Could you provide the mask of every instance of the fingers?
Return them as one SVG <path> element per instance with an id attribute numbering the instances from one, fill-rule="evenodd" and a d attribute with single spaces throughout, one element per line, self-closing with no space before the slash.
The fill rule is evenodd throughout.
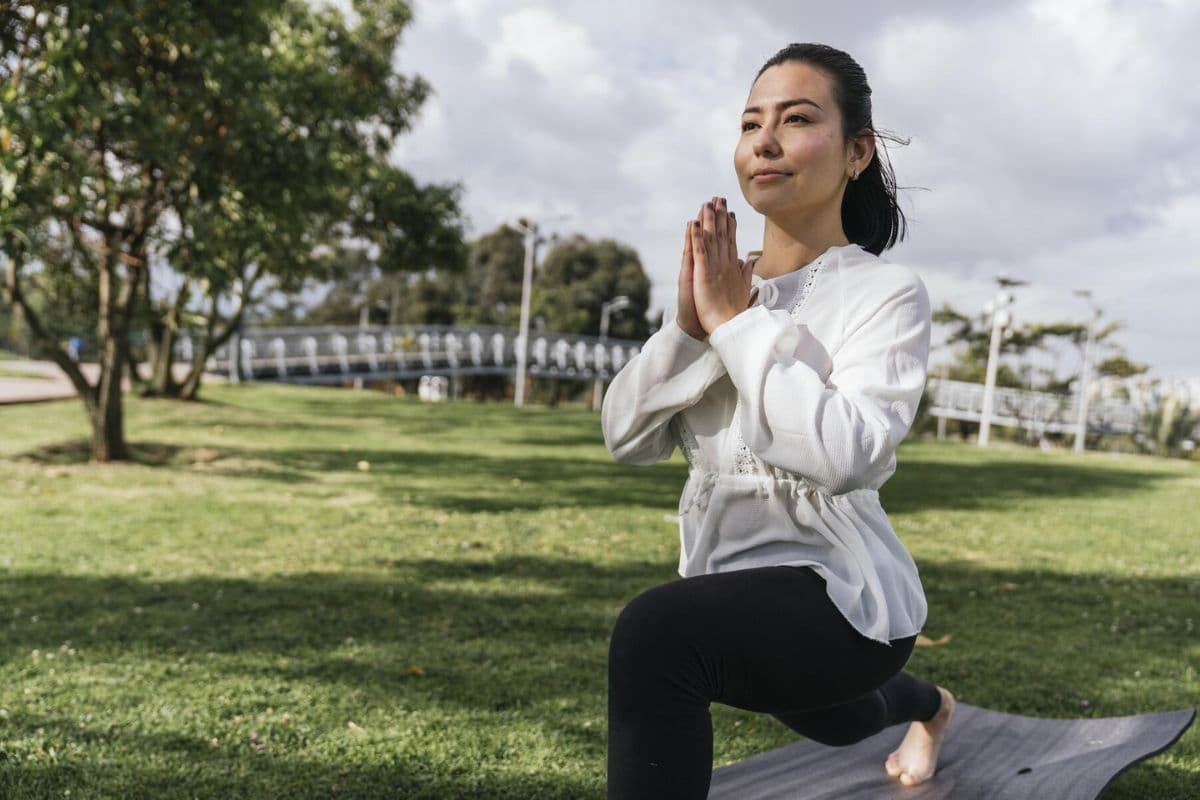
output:
<path id="1" fill-rule="evenodd" d="M 698 215 L 701 230 L 705 240 L 712 250 L 719 253 L 723 260 L 737 260 L 736 237 L 736 217 L 728 209 L 726 198 L 715 196 L 710 200 L 703 204 Z"/>
<path id="2" fill-rule="evenodd" d="M 705 227 L 706 221 L 711 225 L 711 219 L 706 220 L 706 210 L 703 206 L 697 219 L 690 222 L 691 236 L 691 248 L 694 264 L 702 269 L 707 265 L 707 258 L 709 251 L 709 245 L 712 240 L 710 230 Z"/>
<path id="3" fill-rule="evenodd" d="M 740 261 L 736 242 L 736 224 L 737 226 L 736 215 L 732 212 L 728 212 L 727 237 L 727 243 L 729 255 L 731 259 Z"/>
<path id="4" fill-rule="evenodd" d="M 692 240 L 693 236 L 694 221 L 689 220 L 685 227 L 684 240 L 684 245 L 679 280 L 681 288 L 686 284 L 690 291 L 690 285 L 693 278 L 694 261 Z"/>
<path id="5" fill-rule="evenodd" d="M 716 235 L 716 210 L 714 200 L 710 200 L 701 205 L 699 216 L 701 222 L 701 226 L 705 233 L 713 237 Z"/>
<path id="6" fill-rule="evenodd" d="M 726 200 L 722 197 L 715 197 L 713 201 L 715 212 L 715 229 L 717 236 L 717 241 L 723 252 L 728 249 L 728 243 L 730 236 L 730 220 Z"/>

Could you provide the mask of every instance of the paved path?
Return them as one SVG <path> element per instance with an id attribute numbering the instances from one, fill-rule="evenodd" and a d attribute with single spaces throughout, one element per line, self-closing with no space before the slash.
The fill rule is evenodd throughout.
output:
<path id="1" fill-rule="evenodd" d="M 77 394 L 73 385 L 56 363 L 46 361 L 0 360 L 0 406 L 13 404 L 77 398 Z M 86 379 L 93 384 L 96 380 L 99 372 L 98 364 L 82 363 L 81 368 Z M 176 365 L 176 375 L 181 381 L 188 371 L 185 365 Z M 223 380 L 220 376 L 206 375 L 204 381 Z M 128 391 L 130 382 L 126 379 L 123 384 L 123 390 Z M 17 372 L 29 374 L 16 377 L 11 376 Z M 148 371 L 148 365 L 142 365 L 143 371 Z"/>

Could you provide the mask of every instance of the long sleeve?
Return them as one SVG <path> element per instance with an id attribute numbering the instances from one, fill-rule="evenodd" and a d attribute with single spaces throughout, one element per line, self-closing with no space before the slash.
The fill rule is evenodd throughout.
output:
<path id="1" fill-rule="evenodd" d="M 641 350 L 614 376 L 602 403 L 601 422 L 606 446 L 617 462 L 639 465 L 649 465 L 669 458 L 675 446 L 667 425 L 677 412 L 698 402 L 707 388 L 725 373 L 725 366 L 707 343 L 693 338 L 672 319 L 646 341 Z"/>
<path id="2" fill-rule="evenodd" d="M 849 317 L 841 345 L 833 355 L 827 382 L 818 370 L 829 368 L 829 355 L 806 325 L 796 323 L 788 312 L 755 305 L 711 331 L 708 341 L 721 358 L 739 394 L 742 433 L 747 446 L 768 464 L 804 476 L 834 495 L 861 488 L 888 463 L 911 426 L 925 386 L 931 327 L 929 299 L 924 285 L 913 272 L 910 278 L 843 309 Z"/>

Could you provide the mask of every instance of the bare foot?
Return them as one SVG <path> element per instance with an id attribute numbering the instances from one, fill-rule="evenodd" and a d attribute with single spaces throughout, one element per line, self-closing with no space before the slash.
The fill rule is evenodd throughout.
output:
<path id="1" fill-rule="evenodd" d="M 945 730 L 953 716 L 956 704 L 954 696 L 947 690 L 939 686 L 938 690 L 942 697 L 941 707 L 931 720 L 924 722 L 917 721 L 912 723 L 899 748 L 890 755 L 885 765 L 887 773 L 905 785 L 915 785 L 930 779 L 935 772 L 939 750 L 945 735 Z"/>

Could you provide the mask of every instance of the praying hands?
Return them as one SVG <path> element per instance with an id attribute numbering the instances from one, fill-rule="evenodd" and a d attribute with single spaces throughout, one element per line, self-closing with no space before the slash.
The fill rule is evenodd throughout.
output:
<path id="1" fill-rule="evenodd" d="M 753 299 L 751 284 L 752 267 L 738 257 L 736 241 L 736 217 L 728 210 L 725 198 L 715 197 L 703 205 L 698 216 L 687 223 L 679 282 L 677 321 L 680 327 L 692 337 L 705 342 L 710 332 L 748 307 Z"/>

